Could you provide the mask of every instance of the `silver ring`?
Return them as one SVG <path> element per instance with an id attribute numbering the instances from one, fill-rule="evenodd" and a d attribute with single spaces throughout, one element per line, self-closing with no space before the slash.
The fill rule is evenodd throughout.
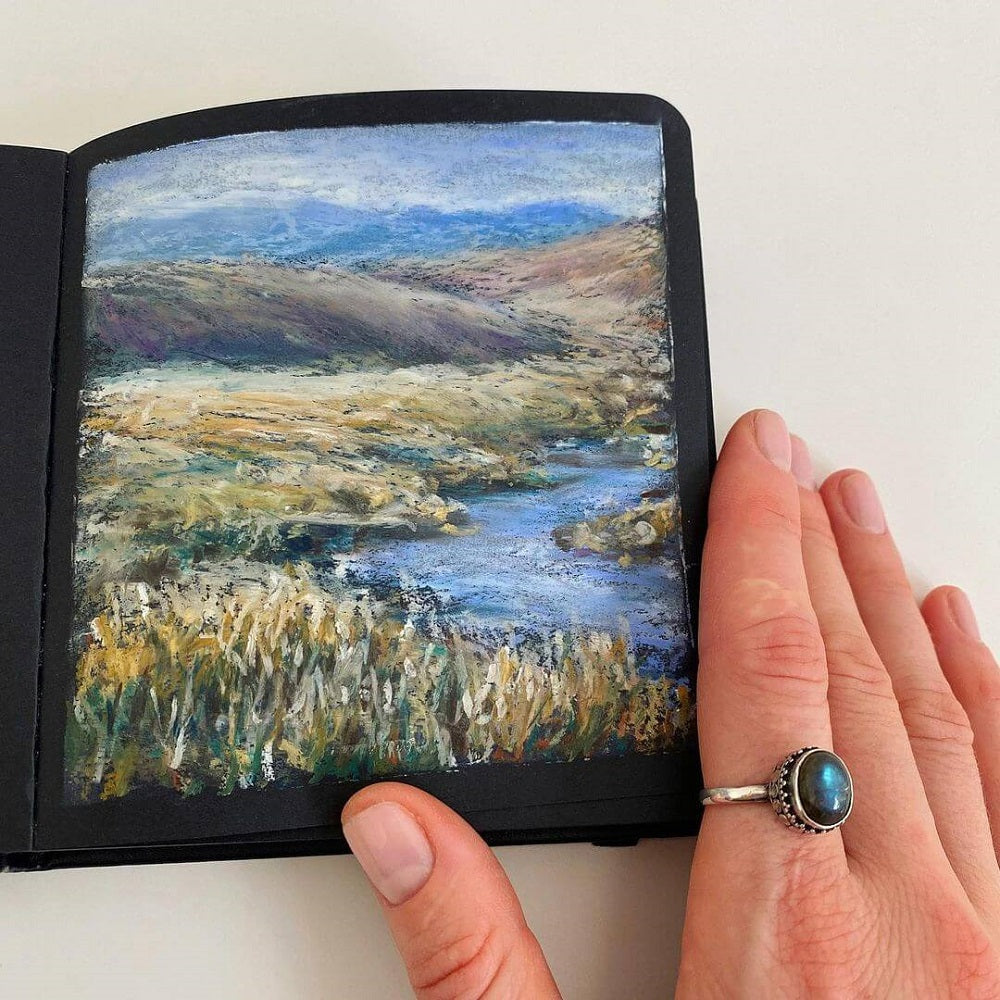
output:
<path id="1" fill-rule="evenodd" d="M 699 794 L 702 805 L 769 801 L 777 815 L 790 827 L 805 833 L 822 833 L 831 831 L 842 825 L 851 813 L 854 797 L 852 777 L 846 765 L 840 757 L 831 751 L 815 747 L 804 747 L 790 754 L 776 766 L 768 783 L 748 786 L 706 788 Z"/>

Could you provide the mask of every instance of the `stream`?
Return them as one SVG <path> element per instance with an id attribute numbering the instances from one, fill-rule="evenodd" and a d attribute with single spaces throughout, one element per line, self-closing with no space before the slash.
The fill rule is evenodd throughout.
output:
<path id="1" fill-rule="evenodd" d="M 552 529 L 637 505 L 644 490 L 677 488 L 674 473 L 645 466 L 637 449 L 605 442 L 572 442 L 550 451 L 544 469 L 554 485 L 543 489 L 468 492 L 455 497 L 466 506 L 475 534 L 453 536 L 368 538 L 365 548 L 341 560 L 339 575 L 375 591 L 399 591 L 416 625 L 455 622 L 466 632 L 504 637 L 515 644 L 522 635 L 583 627 L 628 633 L 643 674 L 686 674 L 690 655 L 686 601 L 678 542 L 670 545 L 662 557 L 625 567 L 605 555 L 562 551 L 552 539 Z"/>

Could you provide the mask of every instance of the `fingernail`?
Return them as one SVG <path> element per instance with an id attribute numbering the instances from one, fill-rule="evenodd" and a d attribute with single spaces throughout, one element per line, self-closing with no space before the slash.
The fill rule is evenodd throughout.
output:
<path id="1" fill-rule="evenodd" d="M 789 433 L 782 417 L 773 411 L 759 410 L 754 417 L 755 436 L 759 449 L 773 464 L 783 471 L 789 471 L 791 467 L 792 451 Z"/>
<path id="2" fill-rule="evenodd" d="M 977 641 L 981 641 L 981 636 L 973 609 L 966 595 L 960 590 L 956 589 L 949 592 L 948 597 L 948 603 L 953 619 L 958 627 L 969 637 Z"/>
<path id="3" fill-rule="evenodd" d="M 884 513 L 873 484 L 869 477 L 861 472 L 854 472 L 842 478 L 839 485 L 840 497 L 849 516 L 856 526 L 869 533 L 882 534 L 886 529 Z"/>
<path id="4" fill-rule="evenodd" d="M 796 480 L 801 487 L 808 490 L 815 490 L 815 478 L 810 454 L 807 446 L 803 439 L 795 435 L 791 435 L 791 470 Z"/>
<path id="5" fill-rule="evenodd" d="M 343 826 L 344 836 L 362 868 L 376 889 L 392 904 L 398 904 L 413 896 L 426 882 L 433 868 L 434 856 L 429 842 L 421 826 L 407 810 L 393 802 L 386 801 L 375 804 L 352 816 Z"/>

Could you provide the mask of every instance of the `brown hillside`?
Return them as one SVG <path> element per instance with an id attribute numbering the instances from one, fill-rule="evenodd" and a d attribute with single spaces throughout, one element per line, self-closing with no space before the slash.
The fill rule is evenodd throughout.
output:
<path id="1" fill-rule="evenodd" d="M 526 324 L 499 310 L 441 291 L 411 289 L 380 277 L 325 268 L 304 269 L 259 262 L 179 262 L 153 263 L 109 270 L 87 280 L 84 291 L 89 333 L 110 352 L 159 360 L 177 356 L 208 359 L 229 363 L 297 363 L 330 359 L 336 363 L 358 361 L 407 365 L 448 361 L 459 364 L 511 359 L 560 351 L 561 337 L 542 323 Z"/>
<path id="2" fill-rule="evenodd" d="M 575 340 L 588 340 L 590 335 L 627 341 L 633 336 L 661 332 L 664 325 L 665 291 L 665 255 L 662 231 L 649 220 L 615 223 L 590 233 L 534 248 L 473 252 L 433 261 L 406 260 L 387 267 L 378 273 L 392 280 L 421 288 L 457 294 L 482 304 L 510 306 L 517 316 L 565 323 L 568 318 Z"/>

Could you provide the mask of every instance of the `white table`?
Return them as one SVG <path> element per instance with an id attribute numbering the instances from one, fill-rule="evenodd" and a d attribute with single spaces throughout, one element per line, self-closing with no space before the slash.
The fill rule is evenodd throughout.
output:
<path id="1" fill-rule="evenodd" d="M 757 404 L 778 408 L 813 447 L 821 471 L 854 464 L 872 472 L 919 591 L 946 580 L 968 588 L 987 638 L 1000 648 L 1000 323 L 997 166 L 1000 99 L 995 68 L 1000 22 L 989 4 L 775 2 L 495 2 L 177 2 L 166 4 L 38 1 L 6 8 L 0 42 L 0 141 L 67 148 L 133 122 L 201 107 L 298 94 L 408 88 L 493 87 L 646 91 L 672 100 L 692 125 L 704 248 L 715 397 L 720 436 L 738 413 Z M 406 980 L 358 869 L 350 857 L 49 873 L 0 877 L 0 995 L 7 997 L 162 997 L 375 998 L 406 995 Z M 499 851 L 568 998 L 663 997 L 674 983 L 691 842 L 673 840 L 623 850 L 564 845 Z"/>

